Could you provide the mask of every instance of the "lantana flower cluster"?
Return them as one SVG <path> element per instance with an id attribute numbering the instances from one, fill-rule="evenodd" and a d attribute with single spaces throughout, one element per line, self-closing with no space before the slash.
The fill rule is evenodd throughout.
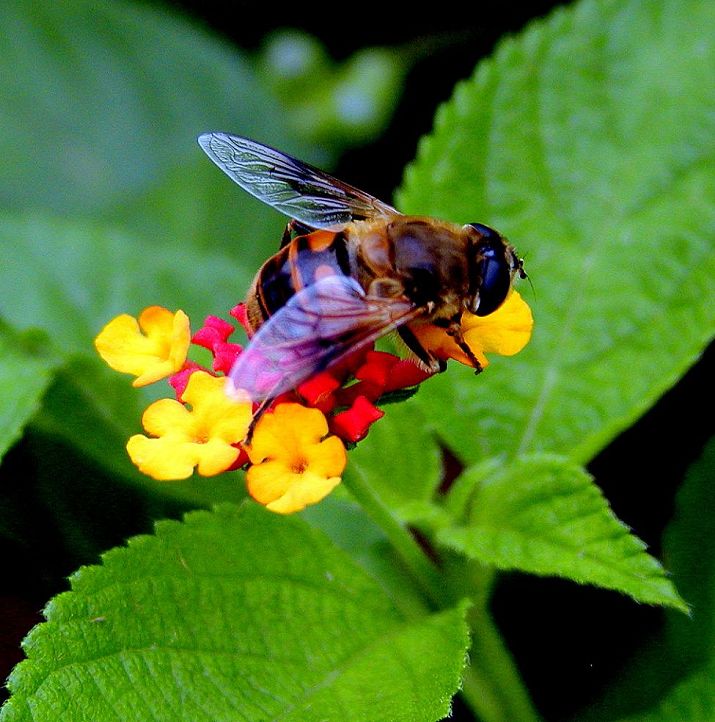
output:
<path id="1" fill-rule="evenodd" d="M 192 336 L 188 316 L 181 310 L 174 312 L 155 305 L 144 310 L 135 318 L 124 313 L 108 323 L 94 341 L 98 352 L 110 368 L 133 375 L 136 388 L 167 378 L 174 396 L 153 402 L 141 417 L 145 434 L 136 434 L 126 443 L 130 458 L 142 472 L 158 480 L 178 480 L 190 477 L 195 472 L 205 477 L 244 468 L 249 495 L 275 512 L 290 513 L 320 501 L 339 484 L 347 461 L 347 450 L 365 438 L 372 424 L 384 416 L 383 402 L 409 394 L 430 375 L 414 361 L 370 347 L 357 352 L 340 363 L 316 374 L 293 390 L 280 396 L 253 422 L 257 405 L 236 399 L 226 378 L 243 347 L 229 339 L 239 325 L 250 335 L 243 303 L 228 312 L 233 322 L 211 315 Z M 488 364 L 485 353 L 516 354 L 530 339 L 533 322 L 529 307 L 514 290 L 500 309 L 484 318 L 465 313 L 462 320 L 463 337 L 483 368 Z M 452 358 L 469 365 L 470 360 L 443 329 L 427 324 L 413 329 L 423 346 L 443 360 Z M 210 369 L 189 359 L 191 344 L 208 350 L 213 355 Z"/>

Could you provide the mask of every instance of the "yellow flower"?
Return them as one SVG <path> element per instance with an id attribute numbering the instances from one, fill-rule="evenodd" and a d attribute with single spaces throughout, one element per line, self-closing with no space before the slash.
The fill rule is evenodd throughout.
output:
<path id="1" fill-rule="evenodd" d="M 158 480 L 184 479 L 190 476 L 197 465 L 200 475 L 212 476 L 228 469 L 238 458 L 240 451 L 235 445 L 245 438 L 252 416 L 251 404 L 234 402 L 226 393 L 226 379 L 201 371 L 192 372 L 182 398 L 193 408 L 189 409 L 174 399 L 162 399 L 150 405 L 143 415 L 142 422 L 145 430 L 155 438 L 137 435 L 130 438 L 126 447 L 131 459 L 141 471 Z"/>
<path id="2" fill-rule="evenodd" d="M 250 495 L 271 510 L 280 513 L 290 513 L 316 503 L 326 496 L 340 481 L 347 460 L 344 444 L 335 436 L 328 436 L 327 420 L 321 411 L 293 403 L 283 403 L 278 405 L 272 413 L 265 414 L 257 423 L 250 447 L 246 449 L 253 465 L 248 470 L 246 478 Z"/>
<path id="3" fill-rule="evenodd" d="M 486 316 L 477 316 L 465 311 L 462 316 L 461 325 L 464 340 L 483 368 L 489 363 L 485 353 L 494 353 L 509 356 L 520 352 L 530 339 L 533 326 L 533 317 L 530 308 L 517 291 L 513 291 L 500 308 Z M 469 359 L 445 330 L 430 324 L 410 327 L 422 345 L 438 357 L 443 359 L 452 358 L 467 365 L 472 365 Z"/>
<path id="4" fill-rule="evenodd" d="M 144 310 L 137 319 L 127 314 L 116 317 L 105 326 L 95 340 L 95 347 L 105 362 L 115 370 L 137 376 L 132 385 L 138 387 L 146 385 L 168 376 L 180 370 L 185 362 L 191 338 L 189 320 L 186 314 L 180 310 L 173 314 L 166 309 L 158 306 L 152 306 Z"/>

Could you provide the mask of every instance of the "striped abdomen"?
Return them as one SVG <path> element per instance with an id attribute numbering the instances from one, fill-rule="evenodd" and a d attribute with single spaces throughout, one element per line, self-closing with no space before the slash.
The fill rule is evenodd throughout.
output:
<path id="1" fill-rule="evenodd" d="M 295 237 L 277 253 L 266 261 L 257 273 L 247 299 L 247 311 L 249 324 L 254 332 L 267 319 L 284 306 L 295 293 L 319 279 L 329 275 L 350 275 L 350 264 L 346 238 L 342 232 L 337 233 L 329 231 L 317 230 L 305 235 Z"/>

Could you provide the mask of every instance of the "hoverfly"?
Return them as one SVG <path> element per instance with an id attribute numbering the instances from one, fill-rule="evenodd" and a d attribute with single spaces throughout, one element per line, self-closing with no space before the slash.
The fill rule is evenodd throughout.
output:
<path id="1" fill-rule="evenodd" d="M 395 329 L 420 364 L 432 372 L 443 370 L 443 363 L 419 343 L 411 328 L 429 322 L 445 329 L 479 371 L 479 363 L 461 336 L 460 319 L 465 310 L 483 317 L 493 312 L 505 301 L 515 276 L 526 277 L 520 257 L 498 232 L 478 222 L 461 226 L 429 217 L 406 215 L 366 193 L 284 153 L 246 138 L 217 132 L 202 134 L 197 141 L 213 162 L 248 193 L 290 217 L 279 251 L 265 262 L 256 275 L 245 301 L 251 338 L 229 374 L 234 387 L 264 407 L 275 397 L 298 386 L 317 372 L 334 365 Z"/>

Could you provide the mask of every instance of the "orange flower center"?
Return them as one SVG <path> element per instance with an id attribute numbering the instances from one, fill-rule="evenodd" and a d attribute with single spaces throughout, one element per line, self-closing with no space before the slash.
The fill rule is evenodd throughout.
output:
<path id="1" fill-rule="evenodd" d="M 299 457 L 292 462 L 291 467 L 292 472 L 297 474 L 301 474 L 305 472 L 309 465 L 308 460 L 302 457 Z"/>

